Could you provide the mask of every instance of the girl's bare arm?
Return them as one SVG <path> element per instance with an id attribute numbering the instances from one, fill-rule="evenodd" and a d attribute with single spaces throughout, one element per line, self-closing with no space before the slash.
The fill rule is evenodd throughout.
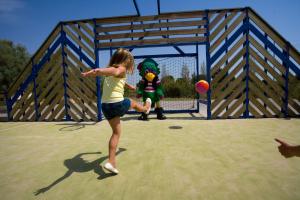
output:
<path id="1" fill-rule="evenodd" d="M 128 89 L 132 90 L 136 90 L 136 87 L 127 83 L 125 83 L 125 85 Z"/>
<path id="2" fill-rule="evenodd" d="M 118 77 L 126 73 L 126 68 L 124 66 L 120 65 L 120 66 L 116 68 L 116 67 L 99 68 L 94 69 L 86 72 L 81 73 L 83 77 L 88 77 L 105 76 L 113 76 Z"/>

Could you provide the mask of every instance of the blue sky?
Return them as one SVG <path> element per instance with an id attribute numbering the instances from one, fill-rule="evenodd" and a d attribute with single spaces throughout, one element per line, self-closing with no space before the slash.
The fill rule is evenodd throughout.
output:
<path id="1" fill-rule="evenodd" d="M 135 8 L 132 0 L 71 0 L 16 0 L 0 0 L 0 39 L 8 39 L 23 45 L 33 54 L 39 47 L 59 21 L 92 18 L 97 18 L 113 16 L 130 15 L 136 14 Z M 226 8 L 250 6 L 254 9 L 282 35 L 288 40 L 300 51 L 300 0 L 161 0 L 161 12 L 186 11 L 219 8 Z M 156 0 L 137 0 L 141 15 L 150 15 L 157 14 Z"/>

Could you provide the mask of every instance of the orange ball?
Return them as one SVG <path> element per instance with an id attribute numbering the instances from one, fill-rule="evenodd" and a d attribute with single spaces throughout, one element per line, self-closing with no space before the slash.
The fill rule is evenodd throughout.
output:
<path id="1" fill-rule="evenodd" d="M 195 87 L 196 91 L 200 94 L 204 94 L 205 93 L 209 90 L 209 86 L 208 82 L 204 80 L 202 80 L 198 81 L 195 85 Z"/>

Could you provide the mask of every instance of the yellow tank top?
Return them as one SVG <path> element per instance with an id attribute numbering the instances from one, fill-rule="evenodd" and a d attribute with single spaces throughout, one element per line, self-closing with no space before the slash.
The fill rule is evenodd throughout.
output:
<path id="1" fill-rule="evenodd" d="M 108 76 L 104 78 L 103 86 L 102 103 L 112 103 L 119 102 L 123 100 L 124 100 L 124 88 L 126 80 L 126 76 L 125 78 L 120 78 L 112 76 Z"/>

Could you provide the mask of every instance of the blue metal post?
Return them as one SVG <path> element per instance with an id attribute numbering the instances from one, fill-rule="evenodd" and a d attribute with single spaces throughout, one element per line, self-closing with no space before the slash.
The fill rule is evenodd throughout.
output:
<path id="1" fill-rule="evenodd" d="M 249 118 L 249 55 L 250 57 L 249 52 L 249 21 L 248 8 L 245 9 L 246 14 L 245 21 L 244 19 L 244 23 L 246 26 L 246 30 L 245 32 L 246 36 L 246 40 L 245 44 L 246 48 L 246 56 L 245 54 L 246 60 L 246 67 L 245 65 L 246 71 L 246 101 L 245 99 L 246 110 L 244 114 L 245 119 L 246 118 Z"/>
<path id="2" fill-rule="evenodd" d="M 210 43 L 209 38 L 210 34 L 209 25 L 208 10 L 206 10 L 205 13 L 206 25 L 205 23 L 206 33 L 205 32 L 206 40 L 206 63 L 207 77 L 207 81 L 211 86 L 211 79 L 210 70 L 211 66 L 210 53 L 209 51 L 210 47 Z M 207 119 L 211 119 L 211 87 L 210 87 L 207 93 Z"/>
<path id="3" fill-rule="evenodd" d="M 197 53 L 196 60 L 196 75 L 197 79 L 195 80 L 199 80 L 199 55 L 198 44 L 196 44 L 196 55 Z M 199 93 L 196 93 L 197 103 L 197 113 L 199 113 L 200 109 L 200 105 L 199 107 L 200 101 L 200 97 Z"/>
<path id="4" fill-rule="evenodd" d="M 34 83 L 33 91 L 34 97 L 35 113 L 35 121 L 38 121 L 39 116 L 38 109 L 37 97 L 36 90 L 36 77 L 37 75 L 36 66 L 31 58 L 32 69 L 33 77 L 33 85 Z"/>
<path id="5" fill-rule="evenodd" d="M 65 112 L 66 120 L 69 121 L 71 120 L 71 118 L 69 114 L 68 115 L 68 111 L 69 107 L 67 97 L 68 99 L 67 92 L 67 85 L 66 81 L 67 77 L 66 69 L 65 56 L 65 50 L 64 52 L 66 38 L 66 34 L 63 30 L 63 23 L 61 23 L 61 34 L 62 42 L 61 40 L 62 50 L 62 59 L 63 69 L 64 89 L 64 96 L 65 108 Z"/>
<path id="6" fill-rule="evenodd" d="M 268 48 L 266 44 L 264 44 L 264 47 L 267 52 Z M 266 32 L 265 35 L 266 41 L 268 39 L 268 35 Z M 264 59 L 264 61 L 267 63 L 268 60 L 266 56 Z M 265 67 L 264 71 L 267 75 L 268 71 Z M 265 109 L 267 106 L 264 101 L 264 105 Z M 265 93 L 264 91 L 264 95 L 268 95 Z"/>
<path id="7" fill-rule="evenodd" d="M 286 69 L 285 76 L 285 90 L 284 107 L 284 116 L 287 117 L 288 117 L 288 103 L 289 87 L 289 53 L 290 43 L 287 42 L 286 45 L 286 51 L 283 51 L 284 55 L 285 55 L 284 58 L 283 65 L 284 65 Z"/>
<path id="8" fill-rule="evenodd" d="M 102 121 L 101 104 L 101 91 L 100 78 L 98 77 L 96 77 L 96 85 L 97 101 L 98 117 L 97 115 L 98 121 Z M 98 43 L 97 38 L 96 40 L 97 33 L 96 28 L 97 30 L 97 24 L 95 19 L 93 19 L 94 25 L 94 42 L 95 48 L 94 52 L 95 56 L 95 64 L 94 68 L 99 68 L 99 55 L 97 47 Z"/>
<path id="9" fill-rule="evenodd" d="M 12 109 L 11 100 L 12 99 L 8 98 L 8 94 L 6 90 L 4 94 L 5 96 L 7 111 L 7 118 L 9 122 L 11 120 L 10 113 Z"/>

